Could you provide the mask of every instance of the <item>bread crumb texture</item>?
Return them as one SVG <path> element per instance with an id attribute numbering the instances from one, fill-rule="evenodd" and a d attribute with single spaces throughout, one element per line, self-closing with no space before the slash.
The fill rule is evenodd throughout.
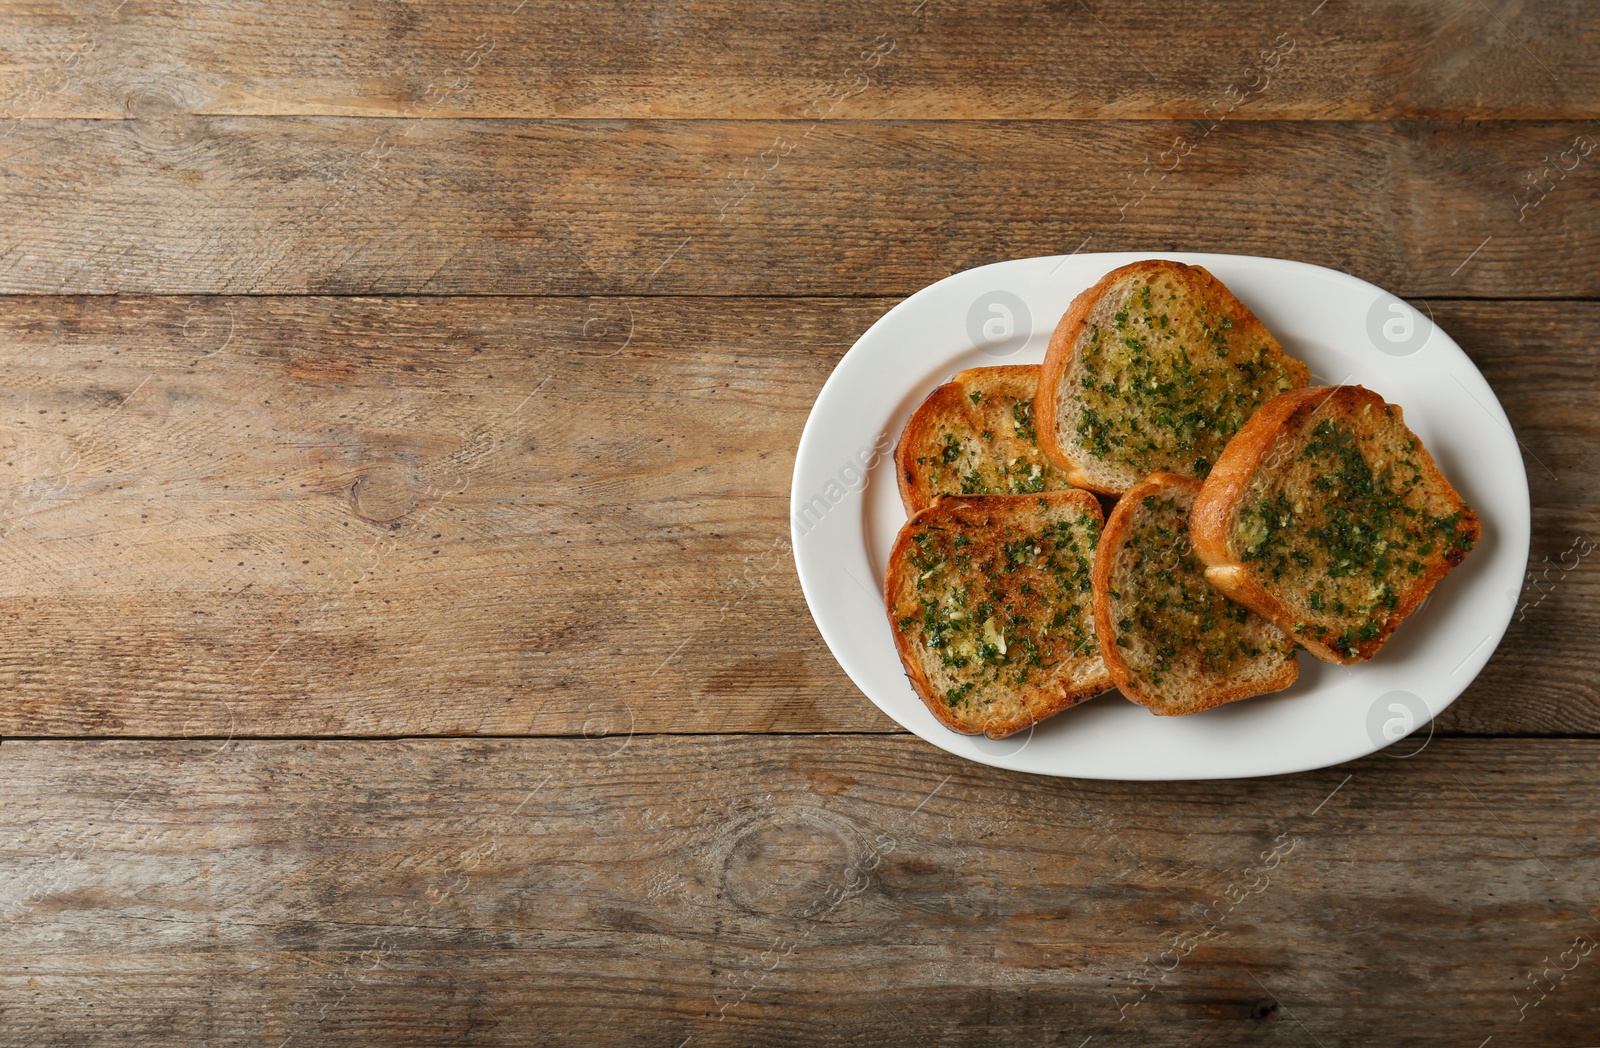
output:
<path id="1" fill-rule="evenodd" d="M 1036 708 L 1054 712 L 1062 694 L 1093 680 L 1106 687 L 1093 624 L 1091 589 L 1092 565 L 1101 525 L 1098 515 L 1078 504 L 1060 502 L 1058 498 L 944 500 L 912 522 L 901 553 L 908 561 L 897 574 L 902 581 L 892 596 L 894 622 L 929 681 L 929 703 L 942 703 L 948 720 L 960 730 L 978 732 L 999 724 L 1028 723 Z"/>
<path id="2" fill-rule="evenodd" d="M 1065 473 L 1050 463 L 1039 449 L 1033 413 L 1039 368 L 1035 366 L 972 369 L 939 389 L 920 409 L 906 432 L 914 444 L 912 462 L 906 465 L 906 480 L 919 488 L 919 505 L 927 505 L 939 494 L 987 495 L 992 494 L 1025 494 L 1071 489 Z"/>
<path id="3" fill-rule="evenodd" d="M 1222 685 L 1262 660 L 1275 664 L 1294 658 L 1295 643 L 1264 619 L 1225 596 L 1204 579 L 1204 569 L 1188 542 L 1188 520 L 1193 494 L 1170 490 L 1140 498 L 1133 510 L 1131 527 L 1117 554 L 1115 579 L 1130 592 L 1112 591 L 1114 643 L 1120 650 L 1130 675 L 1156 693 L 1169 683 L 1188 688 Z"/>
<path id="4" fill-rule="evenodd" d="M 1078 445 L 1108 466 L 1139 476 L 1158 470 L 1204 479 L 1232 434 L 1268 399 L 1305 383 L 1270 334 L 1241 304 L 1230 310 L 1216 308 L 1227 294 L 1205 271 L 1173 266 L 1148 273 L 1145 278 L 1119 285 L 1094 308 L 1079 339 L 1075 404 L 1066 420 Z"/>

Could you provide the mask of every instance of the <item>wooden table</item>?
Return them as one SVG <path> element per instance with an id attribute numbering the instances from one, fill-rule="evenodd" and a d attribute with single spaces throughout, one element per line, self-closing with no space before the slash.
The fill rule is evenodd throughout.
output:
<path id="1" fill-rule="evenodd" d="M 0 20 L 0 445 L 3 546 L 0 1041 L 7 1045 L 1189 1045 L 1591 1045 L 1600 1040 L 1600 845 L 1595 818 L 1600 502 L 1599 26 L 1584 0 L 902 3 L 262 3 L 8 3 Z M 806 411 L 843 350 L 891 304 L 953 270 L 1026 255 L 1125 249 L 1256 252 L 1337 267 L 1406 295 L 1458 339 L 1495 388 L 1525 449 L 1534 507 L 1533 563 L 1515 620 L 1493 661 L 1422 745 L 1299 776 L 1181 786 L 1039 779 L 963 763 L 901 732 L 848 682 L 813 629 L 788 556 L 788 480 Z"/>

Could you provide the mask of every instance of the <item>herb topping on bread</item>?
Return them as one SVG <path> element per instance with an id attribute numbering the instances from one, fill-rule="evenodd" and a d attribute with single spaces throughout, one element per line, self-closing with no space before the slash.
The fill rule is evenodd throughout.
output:
<path id="1" fill-rule="evenodd" d="M 1371 658 L 1439 580 L 1464 558 L 1481 534 L 1477 516 L 1447 481 L 1414 433 L 1406 427 L 1400 408 L 1358 385 L 1297 390 L 1274 399 L 1247 424 L 1229 446 L 1198 496 L 1190 527 L 1209 581 L 1270 619 L 1323 661 L 1350 663 Z"/>
<path id="2" fill-rule="evenodd" d="M 925 509 L 941 494 L 1022 494 L 1071 489 L 1064 473 L 1048 461 L 1039 449 L 1033 416 L 1033 401 L 1041 371 L 1038 364 L 967 369 L 931 393 L 908 421 L 895 453 L 900 492 L 909 515 Z"/>
<path id="3" fill-rule="evenodd" d="M 1097 636 L 1109 673 L 1125 696 L 1161 715 L 1189 714 L 1246 697 L 1284 689 L 1298 678 L 1294 642 L 1274 626 L 1204 581 L 1204 565 L 1195 557 L 1188 536 L 1188 519 L 1200 481 L 1157 472 L 1130 489 L 1117 504 L 1107 521 L 1095 562 L 1094 589 Z"/>
<path id="4" fill-rule="evenodd" d="M 891 552 L 886 585 L 888 613 L 899 653 L 914 687 L 937 718 L 955 731 L 1001 738 L 1111 687 L 1094 635 L 1090 576 L 1103 515 L 1092 494 L 1076 490 L 1029 496 L 944 496 L 904 525 Z"/>
<path id="5" fill-rule="evenodd" d="M 1204 268 L 1154 259 L 1120 267 L 1074 299 L 1052 335 L 1034 407 L 1041 449 L 1078 486 L 1117 496 L 1154 470 L 1204 479 L 1233 434 L 1270 397 L 1308 383 L 1307 366 L 1289 356 L 1249 309 Z"/>

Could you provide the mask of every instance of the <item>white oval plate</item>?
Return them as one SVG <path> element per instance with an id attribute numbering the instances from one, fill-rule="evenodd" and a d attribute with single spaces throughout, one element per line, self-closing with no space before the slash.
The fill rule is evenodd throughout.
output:
<path id="1" fill-rule="evenodd" d="M 1325 767 L 1372 753 L 1422 728 L 1460 694 L 1490 658 L 1517 605 L 1530 547 L 1528 486 L 1517 441 L 1493 391 L 1460 347 L 1424 314 L 1376 286 L 1335 270 L 1292 261 L 1234 255 L 1103 253 L 1014 260 L 955 274 L 912 295 L 877 321 L 842 358 L 817 398 L 799 445 L 791 495 L 793 552 L 802 587 L 819 630 L 845 672 L 888 716 L 929 743 L 982 764 L 1046 775 L 1132 780 L 1184 780 L 1272 775 Z M 1300 680 L 1286 691 L 1172 719 L 1155 716 L 1112 691 L 1005 740 L 959 735 L 938 723 L 911 687 L 896 653 L 881 594 L 888 552 L 905 516 L 893 471 L 892 450 L 909 415 L 931 390 L 965 367 L 1042 361 L 1049 337 L 1072 297 L 1115 267 L 1153 256 L 1206 266 L 1251 308 L 1291 354 L 1309 364 L 1314 384 L 1362 384 L 1399 406 L 1442 470 L 1480 515 L 1484 537 L 1369 663 L 1343 668 L 1300 654 Z"/>

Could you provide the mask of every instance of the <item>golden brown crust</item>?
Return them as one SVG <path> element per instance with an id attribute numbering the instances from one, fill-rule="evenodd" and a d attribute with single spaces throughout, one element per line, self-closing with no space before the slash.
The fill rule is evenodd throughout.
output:
<path id="1" fill-rule="evenodd" d="M 985 544 L 984 527 L 998 515 L 1029 511 L 1041 500 L 1047 500 L 1053 508 L 1071 508 L 1092 517 L 1099 526 L 1104 519 L 1099 500 L 1087 491 L 1069 490 L 1016 496 L 941 496 L 905 524 L 891 549 L 885 583 L 886 609 L 898 654 L 910 682 L 931 713 L 946 727 L 961 734 L 984 734 L 994 739 L 1004 738 L 1109 689 L 1110 680 L 1101 667 L 1092 666 L 1083 658 L 1070 659 L 1061 669 L 1085 671 L 1077 681 L 1068 680 L 1061 674 L 1019 690 L 1030 697 L 1024 715 L 988 721 L 976 727 L 959 719 L 938 695 L 908 631 L 901 627 L 900 616 L 917 577 L 907 550 L 923 525 L 939 522 L 973 536 L 971 549 L 978 550 Z M 1093 661 L 1099 663 L 1098 648 L 1090 643 Z"/>
<path id="2" fill-rule="evenodd" d="M 1075 365 L 1077 337 L 1086 323 L 1090 310 L 1111 285 L 1130 267 L 1122 267 L 1110 272 L 1094 285 L 1074 297 L 1052 334 L 1041 371 L 1034 409 L 1039 447 L 1046 457 L 1067 473 L 1068 480 L 1076 486 L 1109 495 L 1118 493 L 1093 486 L 1060 442 L 1055 426 L 1057 390 L 1063 378 Z"/>
<path id="3" fill-rule="evenodd" d="M 1171 474 L 1157 472 L 1150 475 L 1132 488 L 1113 507 L 1107 518 L 1095 559 L 1092 579 L 1093 601 L 1097 640 L 1108 672 L 1117 688 L 1132 701 L 1138 689 L 1125 659 L 1114 641 L 1111 598 L 1116 549 L 1129 539 L 1136 500 L 1158 492 L 1168 486 L 1183 486 L 1188 480 Z"/>
<path id="4" fill-rule="evenodd" d="M 1280 394 L 1259 409 L 1231 440 L 1202 487 L 1191 512 L 1190 533 L 1195 554 L 1206 564 L 1206 579 L 1236 602 L 1244 605 L 1292 635 L 1299 616 L 1285 601 L 1266 589 L 1233 548 L 1232 534 L 1236 510 L 1251 480 L 1281 436 L 1292 439 L 1314 412 L 1343 390 L 1361 387 L 1309 387 Z M 1363 658 L 1343 658 L 1313 638 L 1295 637 L 1318 660 L 1342 664 L 1355 663 Z"/>
<path id="5" fill-rule="evenodd" d="M 1289 634 L 1318 660 L 1347 665 L 1371 659 L 1405 618 L 1415 611 L 1435 585 L 1464 558 L 1465 552 L 1452 546 L 1439 558 L 1426 563 L 1425 570 L 1397 594 L 1397 603 L 1379 625 L 1375 636 L 1356 643 L 1348 656 L 1297 627 L 1301 617 L 1284 599 L 1264 584 L 1257 572 L 1244 562 L 1234 543 L 1237 515 L 1243 498 L 1258 470 L 1275 468 L 1271 453 L 1281 439 L 1290 447 L 1318 412 L 1335 412 L 1348 417 L 1364 406 L 1395 409 L 1392 417 L 1403 426 L 1403 411 L 1360 385 L 1297 389 L 1279 395 L 1262 407 L 1232 439 L 1197 495 L 1190 519 L 1191 542 L 1198 557 L 1207 564 L 1206 579 L 1236 602 L 1245 605 Z M 1419 440 L 1415 452 L 1427 488 L 1445 493 L 1463 515 L 1457 533 L 1471 545 L 1481 537 L 1481 522 L 1456 492 Z"/>
<path id="6" fill-rule="evenodd" d="M 1231 547 L 1232 514 L 1252 478 L 1280 434 L 1292 430 L 1332 392 L 1332 387 L 1307 387 L 1286 392 L 1270 400 L 1252 415 L 1229 442 L 1202 485 L 1191 514 L 1190 537 L 1195 552 L 1210 568 L 1239 564 Z"/>
<path id="7" fill-rule="evenodd" d="M 1018 398 L 1031 406 L 1041 370 L 1038 364 L 981 367 L 964 370 L 931 392 L 909 419 L 897 443 L 894 456 L 898 488 L 908 515 L 914 515 L 931 506 L 937 495 L 957 493 L 944 489 L 935 477 L 941 432 L 998 430 L 998 438 L 986 450 L 994 453 L 991 467 L 1000 467 L 1018 457 L 1040 461 L 1047 476 L 1038 490 L 1062 490 L 1062 479 L 1045 460 L 1039 460 L 1037 444 L 1013 432 L 1012 420 L 996 418 L 988 398 L 980 408 L 969 399 L 977 389 L 1002 399 Z"/>
<path id="8" fill-rule="evenodd" d="M 934 508 L 930 507 L 911 518 L 898 534 L 889 556 L 889 565 L 885 585 L 886 600 L 885 604 L 898 656 L 913 687 L 933 715 L 950 730 L 965 734 L 972 734 L 959 725 L 943 703 L 935 701 L 932 684 L 912 647 L 908 633 L 899 626 L 895 612 L 898 594 L 904 589 L 906 582 L 907 548 L 916 533 L 914 526 L 922 521 Z"/>
<path id="9" fill-rule="evenodd" d="M 1219 280 L 1202 266 L 1192 266 L 1168 260 L 1153 259 L 1136 262 L 1114 269 L 1073 299 L 1053 332 L 1043 364 L 1034 409 L 1040 449 L 1050 461 L 1066 472 L 1070 484 L 1110 496 L 1120 496 L 1132 481 L 1116 485 L 1096 476 L 1089 463 L 1077 461 L 1058 429 L 1058 403 L 1064 387 L 1076 372 L 1081 336 L 1101 298 L 1127 279 L 1180 269 L 1198 278 L 1201 301 L 1212 314 L 1228 317 L 1241 334 L 1267 345 L 1294 387 L 1303 387 L 1309 380 L 1309 368 L 1304 363 L 1288 355 L 1252 311 Z"/>
<path id="10" fill-rule="evenodd" d="M 1176 488 L 1197 497 L 1203 485 L 1197 480 L 1159 471 L 1149 475 L 1124 494 L 1107 518 L 1094 564 L 1093 595 L 1097 639 L 1107 670 L 1116 686 L 1128 699 L 1160 715 L 1191 714 L 1241 699 L 1282 690 L 1298 679 L 1298 665 L 1291 657 L 1274 676 L 1243 681 L 1211 690 L 1187 703 L 1181 711 L 1173 710 L 1169 702 L 1147 693 L 1140 680 L 1131 670 L 1114 639 L 1117 634 L 1113 620 L 1113 596 L 1117 551 L 1131 536 L 1138 507 L 1145 497 Z"/>

